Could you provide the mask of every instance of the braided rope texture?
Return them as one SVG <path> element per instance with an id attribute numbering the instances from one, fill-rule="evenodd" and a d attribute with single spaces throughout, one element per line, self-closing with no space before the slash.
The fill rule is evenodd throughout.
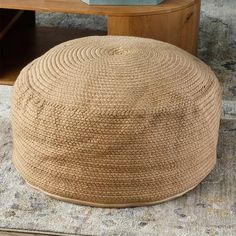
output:
<path id="1" fill-rule="evenodd" d="M 221 88 L 215 75 L 210 68 L 197 58 L 174 46 L 160 41 L 135 37 L 115 36 L 92 36 L 69 41 L 58 45 L 26 66 L 21 72 L 14 86 L 12 99 L 13 155 L 13 162 L 20 173 L 29 184 L 54 197 L 72 202 L 103 207 L 121 207 L 147 205 L 164 201 L 183 194 L 197 185 L 208 175 L 215 165 L 221 105 Z"/>

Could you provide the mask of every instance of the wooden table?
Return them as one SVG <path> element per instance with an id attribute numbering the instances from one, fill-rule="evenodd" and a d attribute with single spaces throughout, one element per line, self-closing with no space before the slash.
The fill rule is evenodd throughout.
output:
<path id="1" fill-rule="evenodd" d="M 108 19 L 108 35 L 124 35 L 145 37 L 157 39 L 176 45 L 195 55 L 197 52 L 197 44 L 199 23 L 200 7 L 200 0 L 167 0 L 161 4 L 156 6 L 90 6 L 79 0 L 0 0 L 0 84 L 12 85 L 23 66 L 36 57 L 41 55 L 51 47 L 66 40 L 93 34 L 105 34 L 102 32 L 80 31 L 76 29 L 40 28 L 34 26 L 35 22 L 35 11 L 59 12 L 85 14 L 106 15 Z"/>

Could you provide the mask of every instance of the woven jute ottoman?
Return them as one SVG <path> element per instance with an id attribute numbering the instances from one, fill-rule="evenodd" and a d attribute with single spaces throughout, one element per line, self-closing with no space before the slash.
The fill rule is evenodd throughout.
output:
<path id="1" fill-rule="evenodd" d="M 12 102 L 13 160 L 18 171 L 31 186 L 55 198 L 76 203 L 102 207 L 122 207 L 147 205 L 162 202 L 179 196 L 194 188 L 208 175 L 215 165 L 221 105 L 221 89 L 216 77 L 209 67 L 195 57 L 176 47 L 156 40 L 131 37 L 107 36 L 94 36 L 69 41 L 53 48 L 45 54 L 28 65 L 22 70 L 14 86 Z"/>

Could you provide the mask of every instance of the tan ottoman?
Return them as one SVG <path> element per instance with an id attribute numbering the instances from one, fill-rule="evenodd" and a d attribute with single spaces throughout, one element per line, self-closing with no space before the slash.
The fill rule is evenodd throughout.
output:
<path id="1" fill-rule="evenodd" d="M 13 160 L 17 169 L 30 185 L 54 197 L 71 202 L 103 207 L 122 207 L 154 204 L 177 197 L 192 189 L 206 177 L 215 165 L 221 102 L 221 90 L 216 77 L 209 67 L 196 58 L 175 46 L 155 40 L 131 37 L 94 36 L 70 41 L 55 47 L 23 69 L 15 84 L 12 102 L 12 120 L 14 145 Z"/>

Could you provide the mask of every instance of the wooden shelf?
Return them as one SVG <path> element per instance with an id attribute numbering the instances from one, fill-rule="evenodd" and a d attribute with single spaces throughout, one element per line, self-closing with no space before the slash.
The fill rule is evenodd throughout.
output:
<path id="1" fill-rule="evenodd" d="M 69 13 L 92 14 L 98 15 L 119 16 L 130 16 L 147 15 L 167 13 L 178 11 L 184 8 L 186 8 L 194 4 L 195 4 L 196 0 L 167 0 L 159 5 L 153 6 L 94 6 L 88 5 L 80 0 L 0 0 L 0 8 L 7 9 L 31 10 L 38 11 L 58 12 Z"/>
<path id="2" fill-rule="evenodd" d="M 0 73 L 0 84 L 7 85 L 13 85 L 14 82 L 22 68 L 31 61 L 41 55 L 47 51 L 52 47 L 58 44 L 68 40 L 91 35 L 105 35 L 107 32 L 99 31 L 95 31 L 71 29 L 56 28 L 38 27 L 26 27 L 28 28 L 13 29 L 7 34 L 4 40 L 1 45 L 2 49 L 0 57 L 1 64 Z"/>

